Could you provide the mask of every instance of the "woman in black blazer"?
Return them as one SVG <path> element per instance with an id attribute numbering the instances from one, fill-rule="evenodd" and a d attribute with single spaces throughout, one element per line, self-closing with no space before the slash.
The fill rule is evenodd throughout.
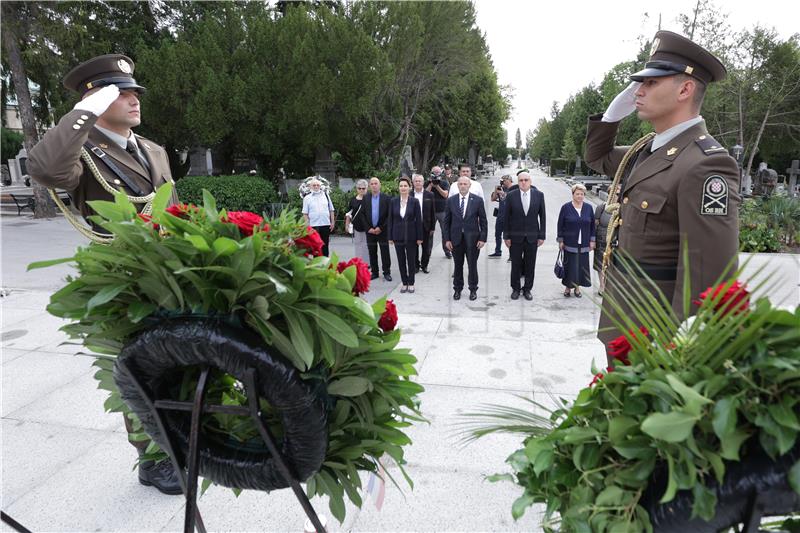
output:
<path id="1" fill-rule="evenodd" d="M 388 234 L 389 244 L 394 244 L 403 286 L 401 293 L 414 293 L 415 273 L 415 253 L 418 245 L 422 244 L 423 236 L 423 223 L 421 210 L 418 201 L 410 195 L 411 183 L 408 177 L 404 176 L 400 178 L 398 186 L 400 196 L 391 198 L 388 221 Z"/>
<path id="2" fill-rule="evenodd" d="M 586 189 L 582 184 L 575 184 L 572 188 L 573 199 L 561 207 L 557 224 L 557 239 L 561 248 L 564 252 L 564 276 L 561 283 L 565 286 L 564 296 L 570 296 L 570 289 L 574 289 L 575 297 L 582 297 L 580 287 L 591 287 L 591 276 L 589 266 L 589 251 L 595 249 L 596 241 L 596 229 L 593 208 L 584 201 Z"/>

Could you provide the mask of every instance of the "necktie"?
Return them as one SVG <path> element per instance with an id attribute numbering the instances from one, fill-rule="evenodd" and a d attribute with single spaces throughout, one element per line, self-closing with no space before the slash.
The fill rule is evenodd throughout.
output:
<path id="1" fill-rule="evenodd" d="M 127 143 L 126 150 L 129 153 L 139 162 L 148 173 L 150 169 L 149 165 L 146 160 L 139 152 L 133 140 L 129 139 Z"/>
<path id="2" fill-rule="evenodd" d="M 636 168 L 643 164 L 645 160 L 651 156 L 652 152 L 652 147 L 653 141 L 651 141 L 637 154 L 637 158 L 633 168 Z"/>
<path id="3" fill-rule="evenodd" d="M 528 192 L 523 192 L 522 201 L 524 214 L 527 216 L 529 208 Z"/>
<path id="4" fill-rule="evenodd" d="M 460 210 L 462 215 L 462 219 L 465 215 L 465 197 L 463 196 L 461 196 L 460 205 Z"/>

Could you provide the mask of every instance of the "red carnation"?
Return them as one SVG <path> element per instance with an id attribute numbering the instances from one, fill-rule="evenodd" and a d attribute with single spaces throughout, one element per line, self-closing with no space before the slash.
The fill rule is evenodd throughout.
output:
<path id="1" fill-rule="evenodd" d="M 199 208 L 193 204 L 186 204 L 183 203 L 179 204 L 174 204 L 170 206 L 165 211 L 170 214 L 179 218 L 185 219 L 189 218 L 192 212 L 200 210 Z"/>
<path id="2" fill-rule="evenodd" d="M 606 373 L 601 372 L 598 373 L 594 375 L 593 379 L 589 385 L 589 387 L 591 387 L 604 377 L 607 372 L 608 373 L 613 372 L 614 368 L 610 366 L 606 368 Z"/>
<path id="3" fill-rule="evenodd" d="M 141 213 L 137 213 L 137 217 L 145 223 L 148 224 L 152 225 L 152 226 L 155 230 L 159 230 L 159 225 L 153 222 L 152 221 L 152 216 L 147 214 Z"/>
<path id="4" fill-rule="evenodd" d="M 742 284 L 738 280 L 730 284 L 724 283 L 715 287 L 709 287 L 700 294 L 700 299 L 693 302 L 700 306 L 703 300 L 710 299 L 714 302 L 714 306 L 715 310 L 720 311 L 725 315 L 731 312 L 738 314 L 745 311 L 749 308 L 749 303 L 750 293 L 746 290 L 746 286 Z"/>
<path id="5" fill-rule="evenodd" d="M 611 341 L 608 346 L 608 355 L 626 365 L 631 364 L 628 355 L 632 348 L 632 347 L 626 335 L 620 335 L 620 336 Z M 646 337 L 649 333 L 645 327 L 640 327 L 639 331 Z M 638 334 L 633 330 L 629 330 L 630 335 L 635 337 Z"/>
<path id="6" fill-rule="evenodd" d="M 369 267 L 361 258 L 355 257 L 346 262 L 338 262 L 337 269 L 339 274 L 352 265 L 356 265 L 356 279 L 353 288 L 353 293 L 358 296 L 359 295 L 368 292 L 371 281 L 371 272 Z"/>
<path id="7" fill-rule="evenodd" d="M 310 255 L 314 257 L 321 256 L 324 243 L 316 230 L 309 226 L 307 229 L 307 234 L 300 238 L 294 240 L 296 245 L 307 250 L 306 255 Z"/>
<path id="8" fill-rule="evenodd" d="M 398 321 L 397 309 L 392 300 L 387 300 L 385 310 L 381 316 L 378 323 L 379 327 L 385 332 L 393 331 Z"/>
<path id="9" fill-rule="evenodd" d="M 249 237 L 263 223 L 263 219 L 261 216 L 251 212 L 245 211 L 232 211 L 227 213 L 227 214 L 223 221 L 235 224 L 238 226 L 242 234 Z M 262 231 L 268 231 L 269 227 L 265 225 Z"/>

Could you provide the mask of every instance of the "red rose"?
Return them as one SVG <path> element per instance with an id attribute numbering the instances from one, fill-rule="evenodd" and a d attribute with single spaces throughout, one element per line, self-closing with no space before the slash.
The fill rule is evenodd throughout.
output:
<path id="1" fill-rule="evenodd" d="M 604 377 L 607 372 L 608 373 L 613 372 L 614 368 L 610 366 L 606 368 L 606 373 L 601 372 L 598 373 L 594 375 L 593 379 L 589 385 L 589 387 L 591 387 Z"/>
<path id="2" fill-rule="evenodd" d="M 263 218 L 255 213 L 244 211 L 232 211 L 227 213 L 227 214 L 223 221 L 235 224 L 238 226 L 242 234 L 249 237 L 263 222 Z M 266 224 L 262 231 L 267 231 L 270 229 Z"/>
<path id="3" fill-rule="evenodd" d="M 379 327 L 385 332 L 393 331 L 398 321 L 397 309 L 392 300 L 387 300 L 385 310 L 381 316 L 378 323 Z"/>
<path id="4" fill-rule="evenodd" d="M 179 204 L 174 204 L 170 206 L 165 211 L 170 214 L 179 218 L 188 219 L 192 212 L 198 211 L 200 209 L 193 204 L 186 204 L 183 203 Z"/>
<path id="5" fill-rule="evenodd" d="M 337 268 L 339 274 L 352 265 L 356 265 L 356 279 L 353 288 L 353 294 L 358 295 L 368 292 L 371 281 L 371 272 L 369 267 L 361 258 L 356 257 L 346 262 L 339 262 Z"/>
<path id="6" fill-rule="evenodd" d="M 306 255 L 310 255 L 314 257 L 321 256 L 324 243 L 316 230 L 309 226 L 307 229 L 306 235 L 294 241 L 296 245 L 307 250 Z"/>
<path id="7" fill-rule="evenodd" d="M 700 306 L 704 300 L 709 299 L 715 302 L 714 305 L 715 310 L 720 311 L 725 315 L 731 312 L 738 314 L 745 311 L 749 308 L 749 302 L 750 293 L 746 290 L 746 286 L 742 284 L 737 280 L 731 284 L 724 283 L 715 287 L 709 287 L 700 294 L 700 299 L 693 302 Z"/>
<path id="8" fill-rule="evenodd" d="M 628 359 L 628 355 L 632 348 L 632 347 L 628 339 L 625 335 L 620 335 L 620 336 L 611 341 L 608 346 L 608 355 L 626 365 L 630 364 L 630 360 Z M 638 330 L 646 337 L 649 333 L 645 327 L 642 327 Z M 629 330 L 630 335 L 635 337 L 638 334 L 633 330 Z"/>
<path id="9" fill-rule="evenodd" d="M 159 225 L 155 223 L 152 222 L 152 216 L 147 214 L 139 213 L 137 213 L 137 217 L 145 223 L 148 224 L 152 225 L 153 229 L 157 230 L 159 229 Z"/>

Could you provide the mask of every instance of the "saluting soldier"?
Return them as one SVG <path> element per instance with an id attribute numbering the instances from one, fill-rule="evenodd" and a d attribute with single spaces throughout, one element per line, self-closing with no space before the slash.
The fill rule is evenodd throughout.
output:
<path id="1" fill-rule="evenodd" d="M 670 302 L 678 318 L 683 320 L 684 263 L 683 250 L 687 244 L 692 297 L 712 285 L 728 267 L 735 269 L 738 247 L 739 172 L 736 162 L 719 142 L 710 136 L 699 113 L 708 84 L 723 79 L 727 73 L 724 65 L 712 54 L 687 38 L 668 31 L 658 31 L 655 36 L 649 60 L 644 69 L 631 76 L 632 83 L 613 100 L 606 113 L 589 117 L 585 154 L 586 161 L 594 170 L 615 177 L 608 206 L 616 211 L 611 223 L 615 230 L 608 249 L 606 294 L 617 295 L 618 276 L 633 276 L 636 272 L 625 272 L 615 251 L 625 251 L 656 284 Z M 638 150 L 625 157 L 630 147 L 614 146 L 619 121 L 634 111 L 643 120 L 651 124 L 655 132 L 637 143 Z M 598 338 L 606 344 L 623 332 L 614 328 L 610 317 L 611 307 L 606 299 L 601 312 Z M 617 182 L 621 185 L 619 195 L 615 194 Z"/>
<path id="2" fill-rule="evenodd" d="M 158 187 L 172 180 L 168 159 L 165 150 L 154 142 L 134 134 L 131 129 L 141 123 L 139 96 L 145 90 L 132 76 L 135 63 L 129 58 L 118 53 L 96 57 L 78 65 L 66 75 L 63 82 L 66 87 L 82 95 L 82 99 L 43 138 L 30 152 L 28 162 L 30 175 L 45 186 L 67 190 L 76 206 L 84 218 L 94 213 L 86 202 L 94 200 L 113 200 L 112 191 L 122 191 L 131 197 L 140 212 Z M 179 479 L 169 460 L 159 462 L 141 461 L 138 470 L 139 481 L 144 485 L 153 486 L 164 494 L 182 494 Z M 101 237 L 108 232 L 94 225 L 91 237 Z M 131 442 L 143 454 L 149 441 Z M 131 422 L 125 417 L 126 428 L 132 433 Z M 178 202 L 174 190 L 172 202 Z"/>
<path id="3" fill-rule="evenodd" d="M 93 58 L 72 69 L 63 80 L 64 86 L 82 95 L 82 99 L 44 137 L 30 152 L 28 162 L 29 174 L 37 181 L 48 187 L 66 190 L 83 217 L 94 214 L 86 202 L 94 200 L 113 200 L 112 191 L 122 190 L 132 198 L 140 211 L 145 207 L 147 197 L 164 183 L 173 182 L 166 151 L 156 143 L 133 133 L 131 129 L 142 123 L 139 96 L 145 89 L 133 79 L 134 63 L 129 57 L 119 54 L 109 54 Z M 173 190 L 173 203 L 178 201 Z"/>

